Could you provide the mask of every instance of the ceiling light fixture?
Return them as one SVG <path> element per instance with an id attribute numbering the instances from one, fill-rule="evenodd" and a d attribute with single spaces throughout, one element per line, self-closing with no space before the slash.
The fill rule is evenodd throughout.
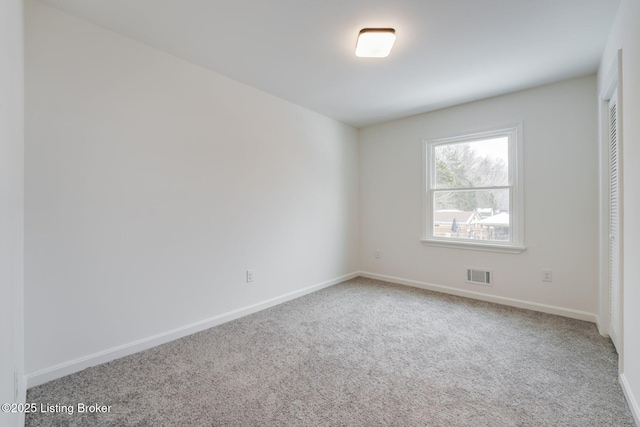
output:
<path id="1" fill-rule="evenodd" d="M 359 57 L 384 57 L 388 56 L 393 46 L 396 39 L 395 30 L 391 28 L 364 28 L 359 33 L 355 54 Z"/>

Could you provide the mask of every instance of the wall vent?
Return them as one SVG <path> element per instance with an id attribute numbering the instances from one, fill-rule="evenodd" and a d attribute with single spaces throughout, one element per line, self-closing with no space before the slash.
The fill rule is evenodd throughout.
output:
<path id="1" fill-rule="evenodd" d="M 493 272 L 489 270 L 478 269 L 474 268 L 467 268 L 466 273 L 466 282 L 470 283 L 483 285 L 488 286 L 492 286 L 493 280 Z"/>

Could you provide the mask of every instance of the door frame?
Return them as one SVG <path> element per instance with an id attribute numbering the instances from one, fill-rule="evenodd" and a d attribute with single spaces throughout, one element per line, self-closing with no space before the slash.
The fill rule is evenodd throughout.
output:
<path id="1" fill-rule="evenodd" d="M 619 297 L 620 329 L 617 338 L 617 349 L 619 356 L 619 374 L 624 371 L 623 349 L 624 345 L 624 293 L 623 256 L 624 246 L 623 237 L 624 221 L 623 164 L 622 99 L 620 95 L 622 91 L 622 52 L 620 48 L 617 53 L 604 81 L 599 96 L 599 105 L 600 135 L 599 139 L 600 161 L 599 169 L 600 173 L 600 246 L 599 305 L 598 328 L 601 335 L 610 337 L 611 325 L 610 318 L 611 314 L 610 305 L 609 277 L 610 259 L 609 253 L 610 243 L 610 208 L 609 204 L 610 190 L 609 135 L 609 101 L 616 90 L 618 94 L 617 101 L 617 114 L 618 132 L 617 136 L 618 162 L 619 232 L 619 254 L 620 260 L 619 269 Z"/>

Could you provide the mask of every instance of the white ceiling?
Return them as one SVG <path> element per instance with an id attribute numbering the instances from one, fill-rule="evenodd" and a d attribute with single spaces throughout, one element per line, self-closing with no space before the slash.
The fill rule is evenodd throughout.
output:
<path id="1" fill-rule="evenodd" d="M 359 127 L 595 72 L 620 0 L 248 0 L 43 0 L 47 3 L 111 30 L 343 122 Z M 364 27 L 391 27 L 396 29 L 397 41 L 388 58 L 359 58 L 354 55 L 357 33 Z"/>

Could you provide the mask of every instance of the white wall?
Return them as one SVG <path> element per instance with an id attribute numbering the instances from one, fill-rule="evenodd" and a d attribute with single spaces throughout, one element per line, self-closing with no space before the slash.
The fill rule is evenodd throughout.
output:
<path id="1" fill-rule="evenodd" d="M 17 402 L 24 402 L 25 394 L 23 379 L 23 190 L 23 152 L 24 148 L 23 103 L 23 2 L 19 0 L 0 1 L 0 326 L 0 403 Z M 19 414 L 6 414 L 0 411 L 0 426 L 21 425 L 23 417 Z M 14 396 L 14 369 L 18 375 L 19 384 L 18 397 Z"/>
<path id="2" fill-rule="evenodd" d="M 360 129 L 361 233 L 361 269 L 378 277 L 388 276 L 417 284 L 446 286 L 454 293 L 481 292 L 486 299 L 553 312 L 594 321 L 597 312 L 598 284 L 598 175 L 596 77 L 589 76 Z M 506 254 L 426 246 L 421 243 L 421 144 L 422 140 L 510 124 L 522 120 L 524 129 L 524 187 L 526 251 L 520 254 Z M 493 288 L 464 283 L 466 266 L 493 269 L 495 282 Z M 543 268 L 553 269 L 553 283 L 542 282 L 541 272 Z M 383 253 L 379 260 L 374 257 L 375 248 Z"/>
<path id="3" fill-rule="evenodd" d="M 640 160 L 640 27 L 637 21 L 640 16 L 640 0 L 622 0 L 614 26 L 605 50 L 598 75 L 599 89 L 603 87 L 609 70 L 617 54 L 618 49 L 622 49 L 622 81 L 621 86 L 622 114 L 623 182 L 623 216 L 624 220 L 623 241 L 624 248 L 623 265 L 624 289 L 623 287 L 624 303 L 623 357 L 624 363 L 621 381 L 637 423 L 640 425 L 640 312 L 638 308 L 640 297 L 640 226 L 636 219 L 640 214 L 640 170 L 637 166 Z"/>
<path id="4" fill-rule="evenodd" d="M 26 344 L 26 370 L 34 384 L 82 366 L 85 357 L 98 362 L 104 352 L 332 280 L 358 271 L 358 130 L 82 21 L 33 0 L 27 7 L 26 45 L 25 312 Z M 255 284 L 245 284 L 246 269 L 255 270 Z"/>

